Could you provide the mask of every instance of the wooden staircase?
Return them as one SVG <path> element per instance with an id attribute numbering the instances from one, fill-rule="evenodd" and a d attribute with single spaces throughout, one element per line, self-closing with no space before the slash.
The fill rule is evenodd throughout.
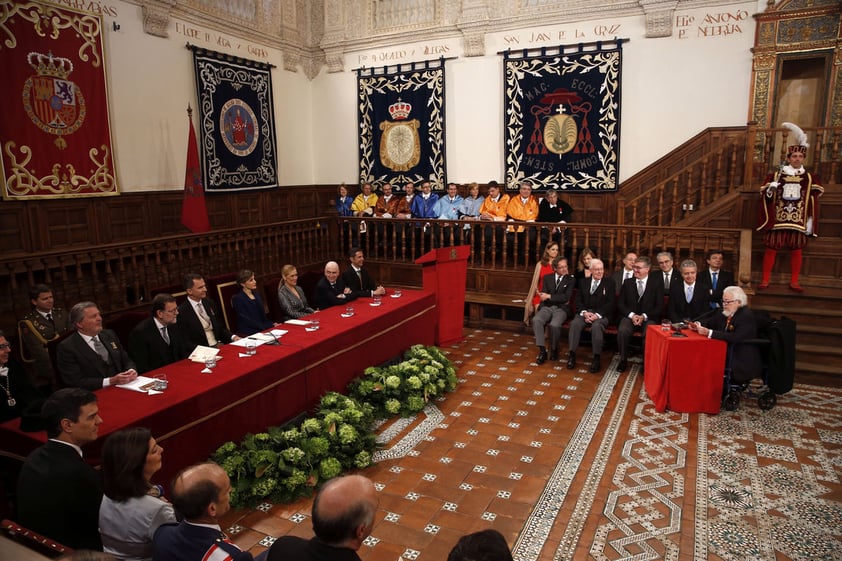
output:
<path id="1" fill-rule="evenodd" d="M 737 227 L 754 229 L 757 219 L 758 191 L 767 171 L 774 168 L 781 155 L 771 151 L 770 146 L 787 146 L 784 131 L 731 127 L 704 131 L 622 184 L 618 208 L 618 223 L 694 227 L 712 230 Z M 805 249 L 800 283 L 806 292 L 798 295 L 788 289 L 790 271 L 788 250 L 779 252 L 770 289 L 755 293 L 754 287 L 759 284 L 764 248 L 761 234 L 756 234 L 752 242 L 751 279 L 745 286 L 753 308 L 769 312 L 774 317 L 787 316 L 797 322 L 796 353 L 796 381 L 806 383 L 839 384 L 842 380 L 842 161 L 839 150 L 842 128 L 816 130 L 811 137 L 820 139 L 808 168 L 820 171 L 825 192 L 820 201 L 819 238 L 811 239 Z M 755 160 L 746 164 L 746 154 L 753 154 Z M 762 145 L 762 150 L 749 150 Z"/>

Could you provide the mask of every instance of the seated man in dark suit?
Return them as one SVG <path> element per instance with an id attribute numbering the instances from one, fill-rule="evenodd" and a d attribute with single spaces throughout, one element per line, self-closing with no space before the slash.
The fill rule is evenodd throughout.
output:
<path id="1" fill-rule="evenodd" d="M 642 332 L 643 344 L 645 349 L 645 338 L 648 325 L 660 322 L 663 309 L 664 286 L 660 276 L 654 274 L 650 279 L 651 260 L 645 256 L 639 256 L 635 261 L 633 267 L 633 277 L 626 280 L 620 290 L 618 306 L 619 321 L 617 339 L 620 356 L 618 371 L 623 373 L 627 368 L 628 348 L 633 332 L 637 330 Z"/>
<path id="2" fill-rule="evenodd" d="M 231 486 L 229 477 L 219 465 L 212 463 L 204 463 L 188 467 L 181 471 L 174 479 L 171 490 L 173 507 L 183 518 L 180 523 L 163 524 L 156 530 L 152 541 L 154 561 L 199 561 L 208 560 L 231 561 L 252 561 L 253 557 L 249 552 L 245 552 L 228 540 L 220 527 L 220 520 L 230 509 Z"/>
<path id="3" fill-rule="evenodd" d="M 43 401 L 43 395 L 35 388 L 23 367 L 16 361 L 11 358 L 11 345 L 6 338 L 4 332 L 0 330 L 0 422 L 20 417 L 28 405 L 36 402 Z"/>
<path id="4" fill-rule="evenodd" d="M 65 388 L 55 392 L 43 404 L 42 413 L 49 440 L 30 454 L 21 468 L 17 490 L 17 519 L 23 526 L 72 548 L 102 550 L 98 526 L 98 515 L 103 493 L 100 475 L 83 460 L 81 447 L 97 439 L 99 425 L 103 422 L 98 413 L 97 397 L 89 391 L 78 388 Z"/>
<path id="5" fill-rule="evenodd" d="M 365 297 L 382 296 L 387 292 L 382 285 L 376 285 L 368 273 L 363 267 L 364 261 L 363 251 L 358 247 L 353 247 L 349 251 L 350 266 L 342 273 L 342 280 L 345 286 L 351 289 L 351 293 L 356 297 Z"/>
<path id="6" fill-rule="evenodd" d="M 308 539 L 292 535 L 282 536 L 271 545 L 267 557 L 268 561 L 284 561 L 288 560 L 303 561 L 333 560 L 338 561 L 360 561 L 357 552 L 373 529 L 379 503 L 378 494 L 372 481 L 361 475 L 349 475 L 334 478 L 326 482 L 317 493 L 312 506 L 312 524 L 315 537 Z"/>
<path id="7" fill-rule="evenodd" d="M 346 287 L 343 281 L 339 276 L 339 264 L 333 261 L 331 261 L 326 264 L 324 271 L 324 275 L 319 281 L 316 286 L 315 293 L 315 305 L 316 309 L 323 310 L 330 307 L 338 305 L 342 305 L 354 300 L 357 296 L 352 293 L 351 289 Z"/>
<path id="8" fill-rule="evenodd" d="M 688 259 L 682 262 L 680 267 L 682 282 L 672 282 L 668 302 L 668 316 L 671 322 L 676 323 L 687 320 L 695 320 L 710 310 L 710 297 L 709 288 L 697 279 L 697 267 L 695 261 Z"/>
<path id="9" fill-rule="evenodd" d="M 728 271 L 722 270 L 723 260 L 724 262 L 722 250 L 711 250 L 706 257 L 707 267 L 698 273 L 698 279 L 708 287 L 710 296 L 710 308 L 720 308 L 724 289 L 730 286 L 736 286 L 735 278 L 733 273 Z"/>
<path id="10" fill-rule="evenodd" d="M 141 321 L 131 332 L 129 339 L 129 354 L 134 360 L 140 373 L 144 373 L 159 368 L 187 357 L 192 349 L 188 349 L 181 334 L 175 327 L 179 312 L 176 300 L 171 295 L 162 293 L 157 295 L 153 298 L 151 311 L 152 316 Z"/>
<path id="11" fill-rule="evenodd" d="M 569 328 L 569 351 L 567 365 L 567 369 L 574 369 L 576 361 L 576 353 L 582 333 L 586 327 L 590 326 L 591 330 L 593 357 L 590 369 L 591 374 L 601 371 L 601 361 L 600 357 L 603 346 L 605 329 L 609 326 L 614 312 L 616 293 L 613 278 L 606 275 L 603 262 L 599 259 L 593 258 L 589 267 L 591 278 L 580 279 L 575 307 L 577 314 L 572 321 Z"/>
<path id="12" fill-rule="evenodd" d="M 679 283 L 681 278 L 678 271 L 676 270 L 671 252 L 663 251 L 656 254 L 656 259 L 664 285 L 664 294 L 669 296 L 672 285 Z"/>
<path id="13" fill-rule="evenodd" d="M 616 293 L 615 296 L 619 296 L 623 284 L 628 278 L 633 278 L 634 274 L 633 266 L 638 256 L 635 252 L 627 252 L 622 259 L 623 268 L 613 272 L 611 276 L 613 280 Z"/>
<path id="14" fill-rule="evenodd" d="M 122 346 L 116 334 L 111 330 L 103 329 L 100 311 L 95 303 L 87 301 L 74 305 L 70 311 L 70 323 L 77 331 L 58 344 L 57 352 L 57 367 L 64 384 L 69 387 L 79 387 L 90 390 L 132 382 L 137 376 L 135 365 Z"/>
<path id="15" fill-rule="evenodd" d="M 544 276 L 541 291 L 537 294 L 541 302 L 533 319 L 533 328 L 539 353 L 536 359 L 537 364 L 543 364 L 547 359 L 547 353 L 545 345 L 545 329 L 548 322 L 550 327 L 550 360 L 558 360 L 558 342 L 560 338 L 562 326 L 571 313 L 569 304 L 575 284 L 575 278 L 568 273 L 568 266 L 567 259 L 563 257 L 556 257 L 552 262 L 555 272 Z"/>
<path id="16" fill-rule="evenodd" d="M 738 344 L 757 337 L 757 323 L 753 312 L 747 305 L 747 296 L 741 288 L 735 286 L 731 286 L 724 289 L 722 303 L 723 309 L 707 322 L 707 328 L 697 322 L 690 325 L 691 329 L 709 338 L 727 341 L 733 382 L 742 383 L 761 376 L 762 372 L 762 361 L 758 347 L 751 344 Z"/>
<path id="17" fill-rule="evenodd" d="M 194 273 L 188 273 L 184 280 L 184 287 L 188 297 L 178 306 L 179 314 L 179 320 L 176 324 L 176 328 L 180 333 L 190 353 L 198 345 L 214 347 L 239 339 L 228 330 L 215 302 L 207 296 L 207 283 L 201 275 Z"/>

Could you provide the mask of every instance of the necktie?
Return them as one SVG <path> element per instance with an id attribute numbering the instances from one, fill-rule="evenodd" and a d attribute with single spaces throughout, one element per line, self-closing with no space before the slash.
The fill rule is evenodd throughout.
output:
<path id="1" fill-rule="evenodd" d="M 54 324 L 54 320 L 51 312 L 49 312 L 46 314 L 46 318 L 53 326 Z"/>
<path id="2" fill-rule="evenodd" d="M 666 272 L 664 272 L 664 286 L 665 290 L 668 290 L 669 288 L 669 274 Z"/>
<path id="3" fill-rule="evenodd" d="M 166 327 L 162 327 L 161 330 L 161 335 L 168 346 L 170 343 L 170 339 Z"/>
<path id="4" fill-rule="evenodd" d="M 595 290 L 596 291 L 598 284 L 599 283 L 595 280 L 593 280 L 592 283 L 590 291 L 590 294 L 594 294 Z"/>
<path id="5" fill-rule="evenodd" d="M 639 298 L 643 296 L 644 291 L 644 287 L 643 280 L 638 278 L 637 283 L 637 290 Z"/>
<path id="6" fill-rule="evenodd" d="M 359 281 L 360 287 L 362 290 L 363 288 L 363 283 L 362 279 L 361 270 L 357 270 L 355 271 Z"/>
<path id="7" fill-rule="evenodd" d="M 558 276 L 557 275 L 555 285 L 556 291 L 558 290 L 562 277 Z"/>
<path id="8" fill-rule="evenodd" d="M 631 273 L 629 271 L 625 271 L 624 273 L 623 280 L 625 280 L 631 277 Z"/>
<path id="9" fill-rule="evenodd" d="M 688 304 L 692 301 L 693 293 L 693 287 L 694 286 L 690 285 L 686 287 L 686 300 Z"/>
<path id="10" fill-rule="evenodd" d="M 106 349 L 98 337 L 92 337 L 92 342 L 94 349 L 97 353 L 105 362 L 109 362 L 109 358 L 108 353 Z"/>
<path id="11" fill-rule="evenodd" d="M 713 272 L 715 273 L 712 273 L 712 287 L 715 291 L 717 287 L 718 276 L 718 274 L 717 272 Z"/>
<path id="12" fill-rule="evenodd" d="M 210 324 L 210 320 L 208 315 L 203 304 L 201 302 L 195 306 L 198 316 L 206 322 Z"/>

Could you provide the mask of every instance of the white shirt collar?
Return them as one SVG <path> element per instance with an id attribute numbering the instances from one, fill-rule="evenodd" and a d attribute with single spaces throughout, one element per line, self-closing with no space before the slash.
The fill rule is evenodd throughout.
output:
<path id="1" fill-rule="evenodd" d="M 83 458 L 83 453 L 81 449 L 78 445 L 58 439 L 54 438 L 52 438 L 48 440 L 59 443 L 63 445 L 69 446 L 74 449 L 75 449 L 78 454 L 79 454 L 80 458 Z"/>

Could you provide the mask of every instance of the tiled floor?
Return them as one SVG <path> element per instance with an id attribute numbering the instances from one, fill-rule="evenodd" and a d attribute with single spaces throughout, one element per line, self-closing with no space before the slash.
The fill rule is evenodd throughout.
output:
<path id="1" fill-rule="evenodd" d="M 466 340 L 446 351 L 458 368 L 460 383 L 456 391 L 433 404 L 444 418 L 436 423 L 425 423 L 422 415 L 384 447 L 404 438 L 403 457 L 382 461 L 362 472 L 374 481 L 381 495 L 378 519 L 369 539 L 359 552 L 364 561 L 442 560 L 462 534 L 491 527 L 503 532 L 512 547 L 516 560 L 659 558 L 675 559 L 738 558 L 729 554 L 699 553 L 696 494 L 707 494 L 707 487 L 699 486 L 698 441 L 701 415 L 656 414 L 642 391 L 638 365 L 619 375 L 606 363 L 603 374 L 591 375 L 582 349 L 577 370 L 567 370 L 561 362 L 536 365 L 532 339 L 521 334 L 466 330 Z M 261 505 L 258 509 L 229 513 L 224 528 L 238 545 L 257 553 L 283 534 L 311 537 L 310 499 L 291 504 Z M 820 500 L 828 500 L 830 517 L 842 513 L 840 435 L 838 426 L 823 433 L 831 474 L 822 488 L 831 488 Z M 832 553 L 842 555 L 838 534 L 826 540 Z M 712 544 L 710 552 L 727 551 Z"/>

